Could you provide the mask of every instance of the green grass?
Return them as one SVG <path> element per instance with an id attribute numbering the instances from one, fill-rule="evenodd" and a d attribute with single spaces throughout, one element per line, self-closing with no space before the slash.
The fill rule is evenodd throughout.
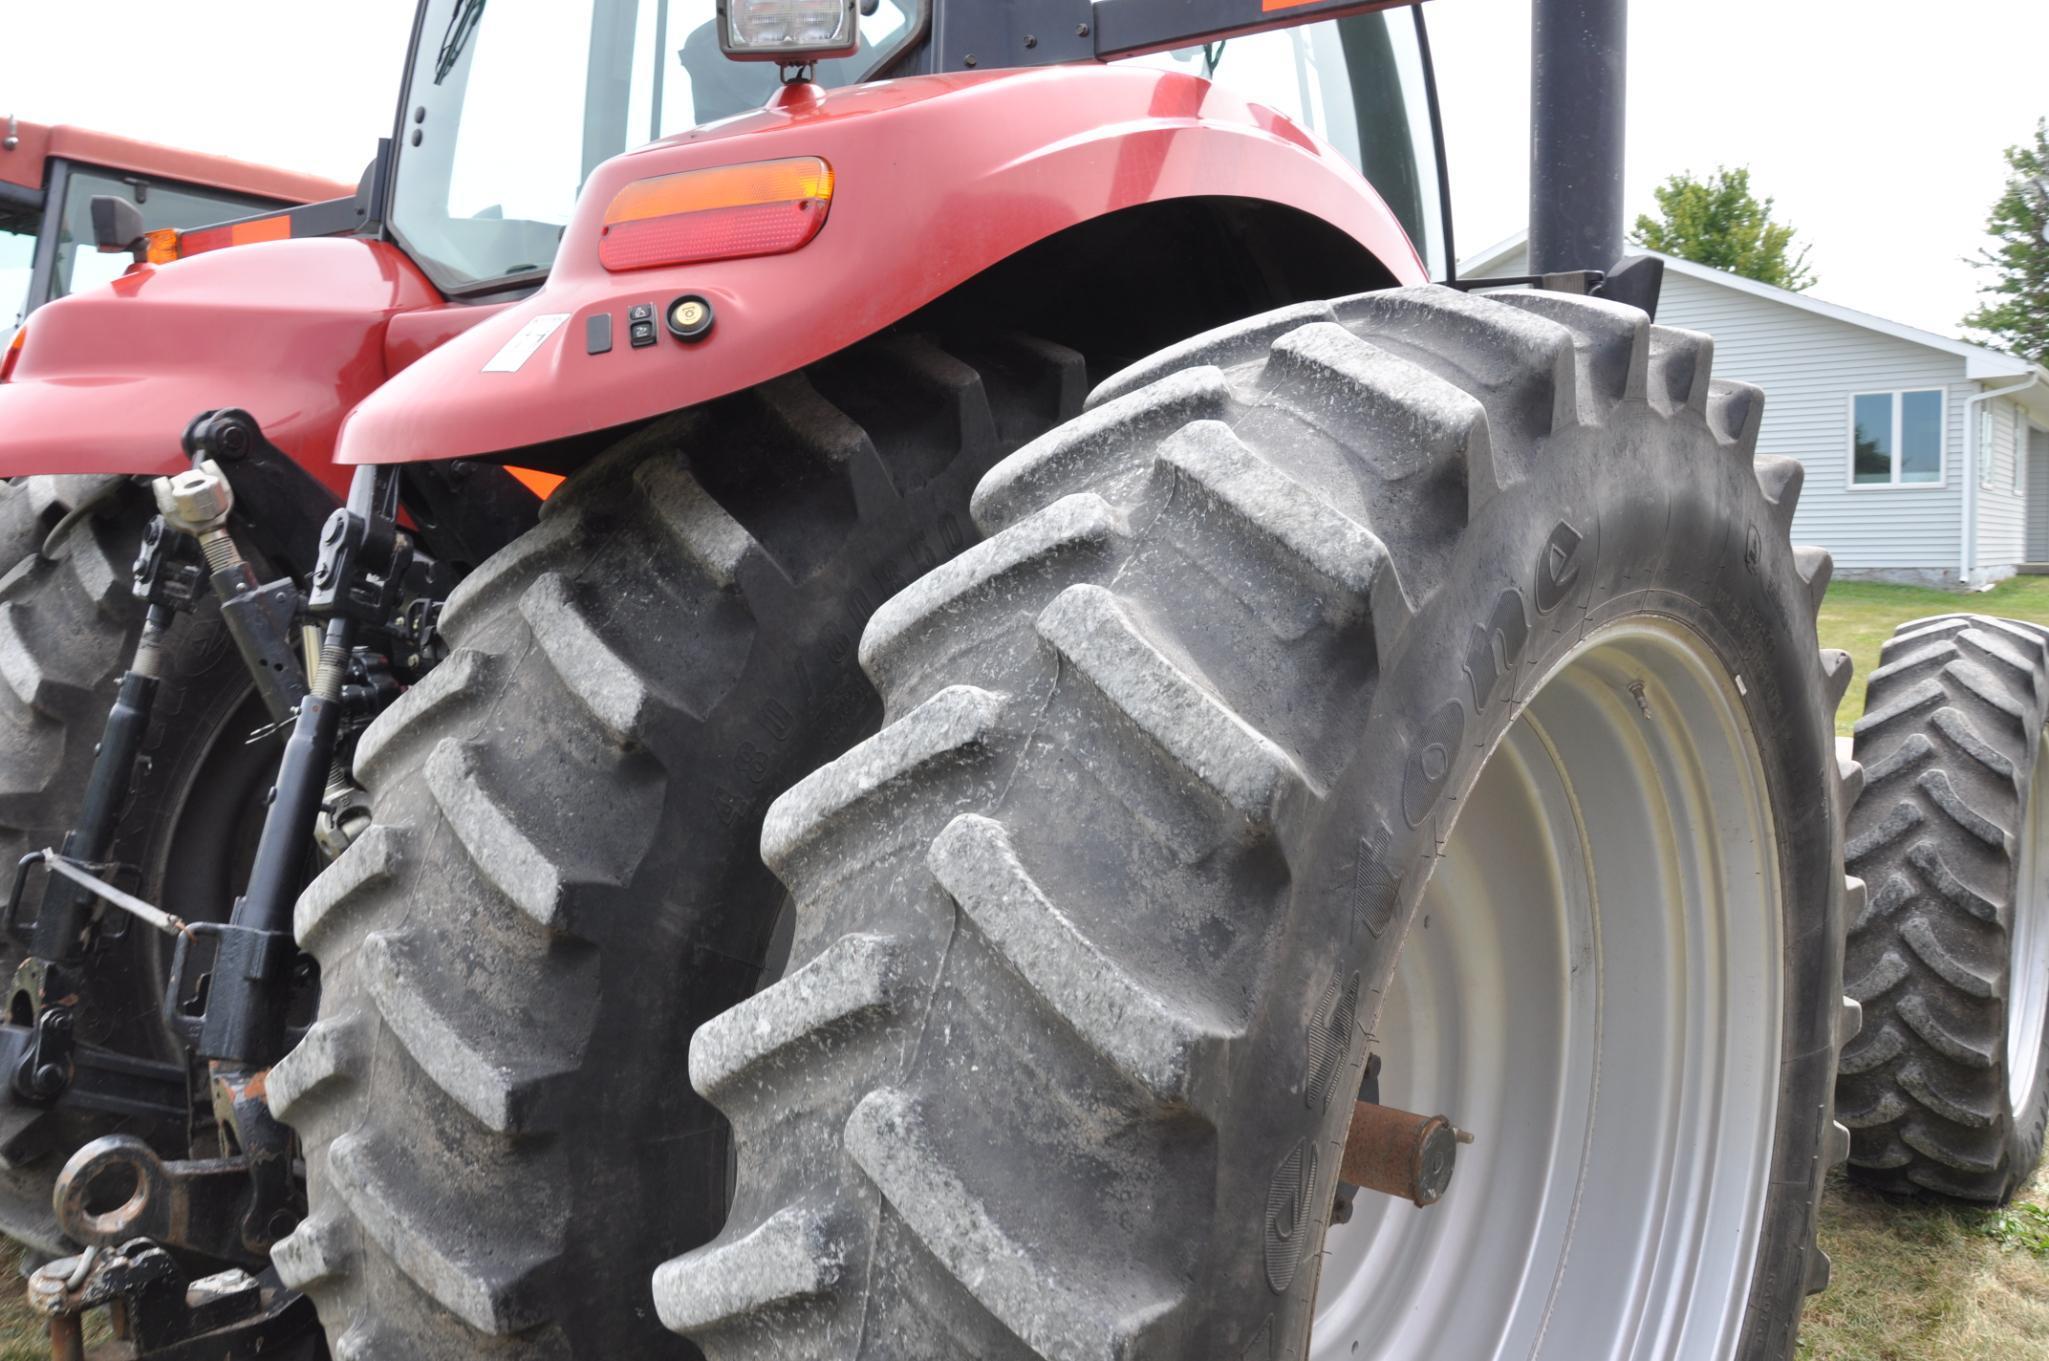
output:
<path id="1" fill-rule="evenodd" d="M 0 1238 L 0 1361 L 49 1361 L 50 1346 L 44 1321 L 29 1309 L 26 1298 L 26 1283 L 20 1272 L 20 1251 L 17 1245 Z"/>
<path id="2" fill-rule="evenodd" d="M 1862 710 L 1866 677 L 1878 663 L 1880 647 L 1899 624 L 1918 617 L 1962 611 L 1991 614 L 2049 625 L 2049 577 L 2012 577 L 1985 592 L 1965 594 L 1929 588 L 1858 582 L 1838 582 L 1830 587 L 1819 620 L 1822 647 L 1846 649 L 1852 656 L 1856 677 L 1837 715 L 1838 735 L 1847 735 Z"/>
<path id="3" fill-rule="evenodd" d="M 2042 1361 L 2049 1356 L 2049 1183 L 2040 1172 L 2033 1187 L 2005 1210 L 1970 1209 L 1888 1199 L 1835 1180 L 1824 1203 L 1820 1239 L 1835 1263 L 1830 1289 L 1807 1303 L 1797 1352 L 1802 1361 Z"/>

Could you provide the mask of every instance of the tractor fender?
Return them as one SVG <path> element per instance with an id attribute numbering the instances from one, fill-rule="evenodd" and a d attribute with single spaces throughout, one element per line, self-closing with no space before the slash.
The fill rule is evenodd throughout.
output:
<path id="1" fill-rule="evenodd" d="M 273 444 L 342 497 L 352 471 L 333 462 L 336 435 L 344 414 L 388 378 L 387 323 L 393 315 L 440 305 L 440 296 L 402 252 L 387 244 L 359 239 L 302 239 L 244 246 L 159 267 L 141 265 L 109 284 L 52 302 L 31 317 L 15 371 L 0 387 L 0 478 L 37 473 L 166 474 L 187 467 L 178 439 L 193 416 L 205 410 L 233 406 L 249 410 Z"/>
<path id="2" fill-rule="evenodd" d="M 356 406 L 343 424 L 337 457 L 342 463 L 415 461 L 503 453 L 644 420 L 791 372 L 881 330 L 1035 242 L 1118 210 L 1180 198 L 1235 197 L 1284 205 L 1340 229 L 1405 285 L 1428 276 L 1392 211 L 1353 167 L 1285 117 L 1199 77 L 1144 67 L 1083 65 L 1032 70 L 921 76 L 827 92 L 787 86 L 767 108 L 650 144 L 601 164 L 584 187 L 545 285 L 422 357 Z M 597 257 L 605 211 L 629 182 L 689 170 L 796 156 L 824 157 L 836 180 L 827 219 L 811 243 L 788 254 L 609 273 Z M 628 308 L 652 302 L 657 319 L 684 294 L 710 301 L 715 324 L 700 340 L 678 341 L 658 325 L 653 345 L 630 343 Z"/>

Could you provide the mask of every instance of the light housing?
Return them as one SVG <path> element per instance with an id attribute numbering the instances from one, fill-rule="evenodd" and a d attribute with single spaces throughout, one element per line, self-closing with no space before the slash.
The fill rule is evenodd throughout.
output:
<path id="1" fill-rule="evenodd" d="M 4 383 L 11 378 L 26 340 L 27 329 L 26 324 L 18 327 L 4 352 L 0 352 L 0 383 Z"/>
<path id="2" fill-rule="evenodd" d="M 807 244 L 823 226 L 834 192 L 835 175 L 828 163 L 817 157 L 796 157 L 675 173 L 631 182 L 618 192 L 606 209 L 599 247 L 600 264 L 614 272 L 716 260 L 785 253 Z"/>
<path id="3" fill-rule="evenodd" d="M 167 264 L 183 258 L 213 250 L 259 242 L 285 240 L 292 236 L 292 224 L 289 215 L 280 214 L 234 222 L 219 226 L 182 231 L 172 228 L 154 230 L 145 235 L 147 261 L 152 264 Z"/>
<path id="4" fill-rule="evenodd" d="M 718 0 L 716 10 L 721 51 L 730 59 L 745 61 L 775 61 L 788 65 L 802 65 L 825 59 L 853 56 L 860 47 L 858 0 Z"/>

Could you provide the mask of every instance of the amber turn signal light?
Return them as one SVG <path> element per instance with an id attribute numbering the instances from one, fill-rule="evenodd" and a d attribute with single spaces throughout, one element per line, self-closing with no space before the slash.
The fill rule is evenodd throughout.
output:
<path id="1" fill-rule="evenodd" d="M 154 230 L 145 235 L 147 261 L 152 264 L 167 264 L 196 254 L 232 246 L 289 239 L 292 235 L 292 225 L 289 216 L 281 214 L 181 232 L 172 228 Z"/>
<path id="2" fill-rule="evenodd" d="M 790 252 L 808 243 L 822 227 L 834 193 L 834 171 L 818 157 L 799 157 L 677 173 L 633 182 L 621 189 L 606 210 L 599 250 L 600 261 L 607 270 L 618 271 Z"/>

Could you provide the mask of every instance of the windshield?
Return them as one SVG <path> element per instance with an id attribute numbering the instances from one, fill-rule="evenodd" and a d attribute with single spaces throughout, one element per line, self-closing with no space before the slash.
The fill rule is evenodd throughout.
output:
<path id="1" fill-rule="evenodd" d="M 546 272 L 585 179 L 603 161 L 652 140 L 761 106 L 775 89 L 779 70 L 773 62 L 731 62 L 718 49 L 713 0 L 433 0 L 426 6 L 400 141 L 390 226 L 410 254 L 444 291 L 453 293 L 524 280 Z M 861 21 L 863 50 L 853 58 L 818 63 L 816 80 L 826 86 L 852 83 L 912 34 L 918 0 L 882 0 Z"/>

